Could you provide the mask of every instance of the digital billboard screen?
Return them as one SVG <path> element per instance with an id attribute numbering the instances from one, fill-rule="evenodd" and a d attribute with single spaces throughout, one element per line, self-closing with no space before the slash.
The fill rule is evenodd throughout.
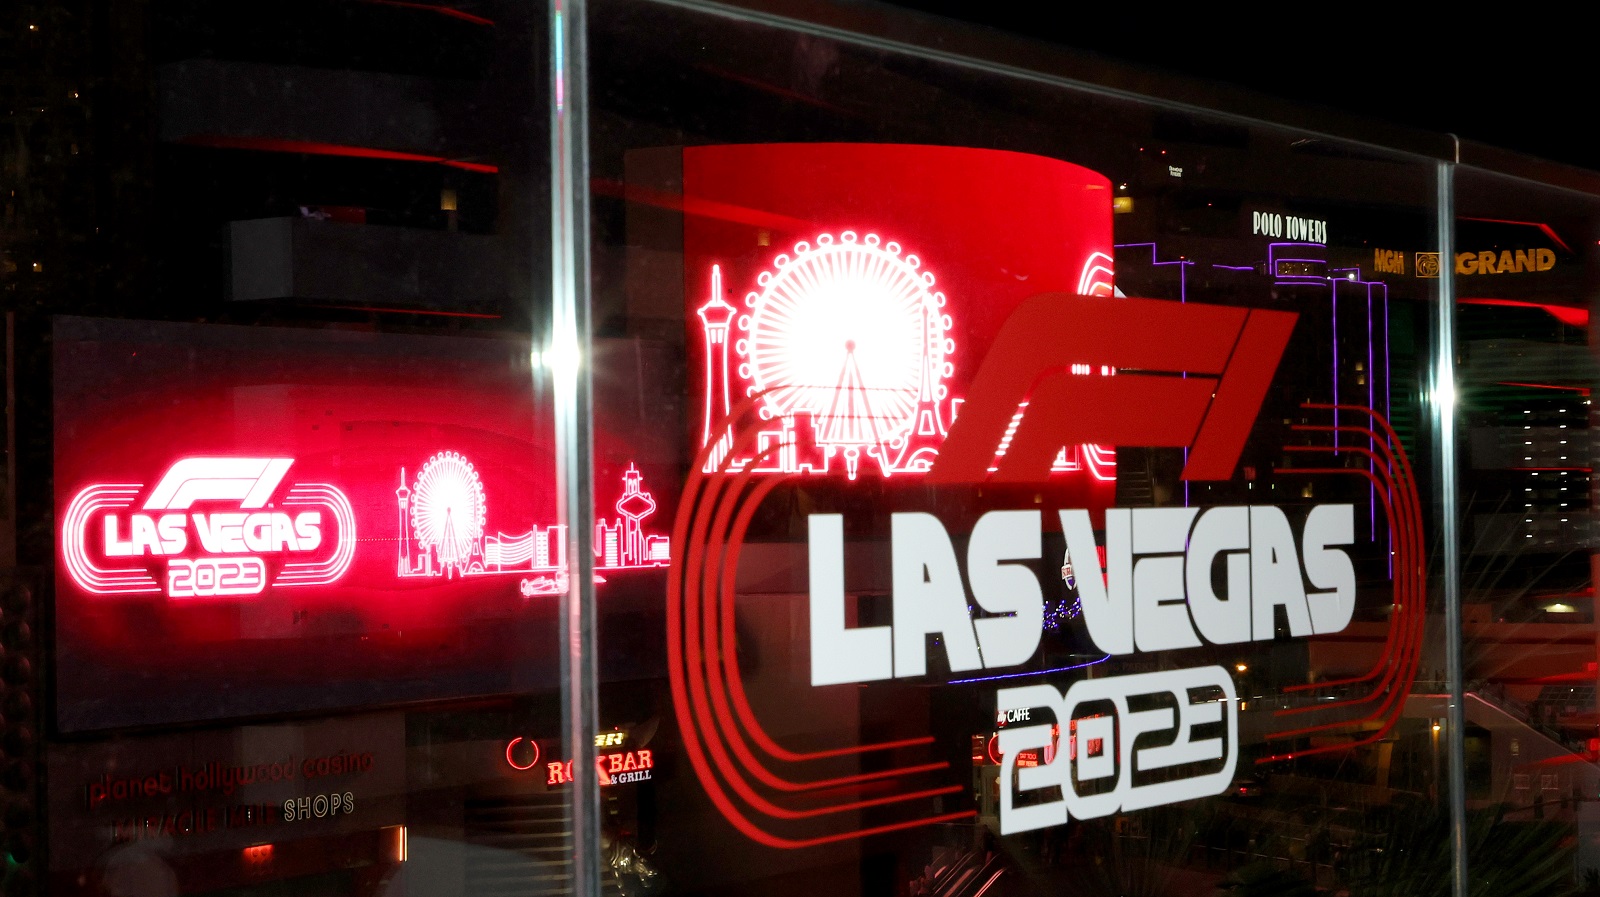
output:
<path id="1" fill-rule="evenodd" d="M 556 681 L 556 605 L 566 586 L 568 533 L 557 517 L 549 403 L 535 385 L 528 341 L 61 318 L 55 328 L 56 640 L 59 658 L 57 720 L 63 731 L 215 719 L 530 690 Z M 651 490 L 668 472 L 636 466 L 621 448 L 598 453 L 595 578 L 610 584 L 659 570 L 668 563 L 667 527 Z"/>

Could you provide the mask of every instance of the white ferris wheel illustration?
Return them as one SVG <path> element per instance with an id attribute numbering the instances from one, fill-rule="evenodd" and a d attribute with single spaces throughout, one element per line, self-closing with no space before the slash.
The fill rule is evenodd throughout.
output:
<path id="1" fill-rule="evenodd" d="M 478 473 L 469 461 L 456 452 L 441 452 L 431 457 L 419 471 L 410 498 L 411 522 L 417 544 L 427 551 L 431 551 L 445 571 L 463 575 L 472 567 L 475 555 L 481 554 L 486 514 L 484 491 Z"/>
<path id="2" fill-rule="evenodd" d="M 809 416 L 816 445 L 837 453 L 854 479 L 863 455 L 874 459 L 885 473 L 926 469 L 947 427 L 939 409 L 948 399 L 945 381 L 953 372 L 952 320 L 945 310 L 946 298 L 919 258 L 892 241 L 846 231 L 835 238 L 828 233 L 795 245 L 793 253 L 779 255 L 744 300 L 747 311 L 738 321 L 742 336 L 733 347 L 741 360 L 738 371 L 750 394 L 761 396 L 763 419 L 790 421 Z"/>

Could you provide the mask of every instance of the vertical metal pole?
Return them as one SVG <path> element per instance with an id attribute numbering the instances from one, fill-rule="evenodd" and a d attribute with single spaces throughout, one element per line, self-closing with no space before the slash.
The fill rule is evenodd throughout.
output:
<path id="1" fill-rule="evenodd" d="M 1457 897 L 1468 897 L 1468 867 L 1465 800 L 1464 695 L 1456 426 L 1454 235 L 1454 163 L 1441 161 L 1437 166 L 1438 247 L 1440 252 L 1439 296 L 1433 349 L 1436 362 L 1431 391 L 1439 492 L 1441 561 L 1443 568 L 1444 635 L 1449 696 L 1446 715 L 1447 793 L 1453 861 L 1453 894 Z"/>
<path id="2" fill-rule="evenodd" d="M 586 8 L 584 0 L 550 0 L 549 13 L 551 116 L 550 174 L 551 198 L 551 326 L 548 343 L 537 350 L 554 386 L 559 519 L 565 525 L 567 584 L 560 606 L 563 733 L 568 755 L 573 758 L 570 808 L 572 831 L 572 896 L 601 897 L 599 796 L 593 737 L 599 728 L 595 639 L 592 458 L 591 329 L 589 296 Z"/>

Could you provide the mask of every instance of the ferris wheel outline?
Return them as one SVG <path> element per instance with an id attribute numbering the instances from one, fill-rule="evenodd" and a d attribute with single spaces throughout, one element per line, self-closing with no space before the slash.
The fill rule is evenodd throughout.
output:
<path id="1" fill-rule="evenodd" d="M 876 461 L 884 477 L 930 471 L 963 399 L 951 396 L 947 381 L 954 375 L 954 323 L 932 273 L 922 269 L 922 260 L 895 242 L 845 229 L 837 239 L 827 232 L 773 258 L 739 308 L 724 298 L 721 264 L 710 265 L 710 298 L 696 310 L 704 342 L 704 393 L 702 447 L 711 447 L 702 472 L 753 467 L 755 473 L 831 474 L 841 467 L 851 481 L 858 477 L 863 456 Z M 849 337 L 835 339 L 837 364 L 796 382 L 783 382 L 795 365 L 763 365 L 762 355 L 791 335 L 783 332 L 764 338 L 762 332 L 793 321 L 793 315 L 771 309 L 775 294 L 794 302 L 836 302 L 816 273 L 841 256 L 870 257 L 877 267 L 848 269 L 849 274 L 878 274 L 878 286 L 893 293 L 894 282 L 881 279 L 886 270 L 900 276 L 901 291 L 916 300 L 915 319 L 901 337 L 919 345 L 915 365 L 901 364 L 899 389 L 873 386 L 860 369 L 865 350 Z M 1052 466 L 1052 472 L 1083 472 L 1102 483 L 1116 481 L 1115 452 L 1110 446 L 1064 445 Z M 734 443 L 728 416 L 734 391 L 758 398 L 757 413 L 763 423 L 753 456 L 728 458 Z M 1097 249 L 1084 258 L 1076 289 L 1081 295 L 1116 296 L 1112 256 Z M 1029 403 L 1021 401 L 996 452 L 996 463 L 1003 457 Z M 887 412 L 875 392 L 900 396 L 899 406 Z M 792 281 L 806 287 L 800 296 L 786 289 Z M 1074 373 L 1093 375 L 1086 365 L 1074 365 Z M 730 348 L 739 361 L 730 365 Z"/>
<path id="2" fill-rule="evenodd" d="M 926 471 L 947 429 L 948 378 L 954 374 L 952 321 L 932 273 L 922 268 L 922 260 L 895 242 L 845 229 L 836 238 L 827 232 L 776 256 L 755 282 L 734 322 L 730 304 L 701 310 L 709 329 L 716 324 L 706 311 L 722 310 L 721 359 L 725 366 L 730 323 L 736 323 L 739 335 L 733 343 L 745 395 L 761 395 L 757 414 L 787 431 L 806 430 L 825 458 L 811 460 L 812 469 L 837 457 L 854 480 L 863 457 L 876 461 L 883 474 Z M 720 268 L 712 276 L 720 287 Z"/>
<path id="3" fill-rule="evenodd" d="M 458 452 L 438 452 L 428 459 L 419 471 L 411 491 L 410 524 L 417 545 L 436 559 L 447 577 L 465 575 L 476 565 L 481 569 L 483 552 L 481 546 L 486 518 L 486 504 L 481 479 L 473 464 Z"/>

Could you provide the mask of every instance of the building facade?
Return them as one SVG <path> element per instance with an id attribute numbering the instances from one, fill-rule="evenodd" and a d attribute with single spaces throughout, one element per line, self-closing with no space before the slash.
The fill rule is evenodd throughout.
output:
<path id="1" fill-rule="evenodd" d="M 10 131 L 0 141 L 0 288 L 6 320 L 6 468 L 0 491 L 0 886 L 6 894 L 671 895 L 1600 894 L 1600 646 L 1595 594 L 1592 306 L 1600 295 L 1600 175 L 1144 72 L 887 8 L 814 2 L 289 2 L 266 12 L 184 0 L 21 3 L 5 12 Z"/>

